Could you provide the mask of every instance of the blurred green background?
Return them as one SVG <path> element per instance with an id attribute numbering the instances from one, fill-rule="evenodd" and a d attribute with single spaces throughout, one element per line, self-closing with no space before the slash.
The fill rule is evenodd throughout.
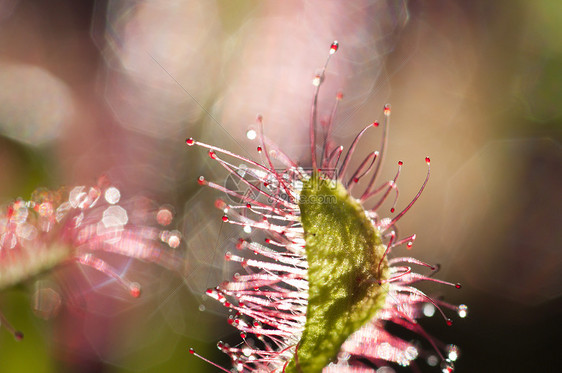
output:
<path id="1" fill-rule="evenodd" d="M 443 295 L 449 302 L 469 305 L 469 317 L 449 327 L 435 317 L 421 322 L 434 337 L 462 348 L 457 372 L 554 372 L 559 370 L 562 267 L 562 150 L 562 2 L 554 0 L 524 1 L 451 0 L 326 2 L 322 1 L 90 1 L 50 0 L 42 2 L 7 0 L 0 3 L 0 200 L 6 203 L 19 196 L 27 198 L 38 186 L 89 185 L 105 173 L 128 195 L 142 194 L 174 206 L 188 264 L 184 277 L 139 264 L 138 273 L 153 273 L 155 291 L 134 306 L 124 301 L 113 314 L 69 296 L 59 314 L 47 321 L 33 314 L 34 280 L 0 294 L 0 310 L 27 337 L 19 343 L 0 328 L 0 372 L 215 372 L 219 370 L 188 354 L 189 346 L 225 367 L 230 363 L 215 347 L 218 339 L 234 337 L 220 309 L 201 297 L 205 289 L 230 276 L 221 261 L 236 231 L 220 231 L 220 212 L 213 209 L 214 192 L 197 188 L 197 176 L 219 179 L 225 175 L 201 152 L 185 149 L 184 139 L 190 135 L 246 155 L 256 146 L 243 137 L 258 112 L 264 114 L 267 134 L 299 160 L 305 154 L 307 113 L 311 100 L 310 78 L 324 62 L 331 40 L 338 39 L 341 49 L 330 64 L 320 110 L 328 111 L 336 91 L 342 88 L 345 96 L 334 133 L 346 145 L 363 125 L 379 117 L 383 103 L 392 102 L 393 116 L 386 173 L 391 176 L 396 159 L 403 159 L 407 166 L 400 182 L 402 207 L 416 193 L 425 172 L 423 156 L 431 154 L 433 174 L 427 191 L 401 224 L 401 233 L 417 232 L 413 256 L 443 265 L 440 278 L 465 285 L 459 292 L 432 286 L 426 290 Z M 65 268 L 46 278 L 63 284 L 81 269 Z M 361 151 L 379 143 L 375 134 Z M 438 371 L 421 362 L 420 371 Z"/>

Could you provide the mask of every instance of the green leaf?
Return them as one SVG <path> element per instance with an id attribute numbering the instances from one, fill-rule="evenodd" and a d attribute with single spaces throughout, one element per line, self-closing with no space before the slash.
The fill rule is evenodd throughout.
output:
<path id="1" fill-rule="evenodd" d="M 304 183 L 299 203 L 302 225 L 305 233 L 307 258 L 308 262 L 309 298 L 305 328 L 295 355 L 284 372 L 321 372 L 323 368 L 336 358 L 341 346 L 350 335 L 374 317 L 377 311 L 383 307 L 387 292 L 387 285 L 379 285 L 380 281 L 388 278 L 388 265 L 385 258 L 379 272 L 379 263 L 384 255 L 385 247 L 382 243 L 381 235 L 367 216 L 361 204 L 351 196 L 343 185 L 338 182 L 322 179 L 316 174 Z"/>

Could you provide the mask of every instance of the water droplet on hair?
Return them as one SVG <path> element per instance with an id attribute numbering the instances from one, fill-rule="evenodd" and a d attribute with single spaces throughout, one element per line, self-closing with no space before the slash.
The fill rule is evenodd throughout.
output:
<path id="1" fill-rule="evenodd" d="M 338 41 L 335 41 L 331 44 L 330 49 L 330 55 L 332 55 L 338 50 L 339 46 L 339 45 Z"/>
<path id="2" fill-rule="evenodd" d="M 467 316 L 468 312 L 468 307 L 464 304 L 462 304 L 458 306 L 457 312 L 459 316 L 459 317 L 464 318 Z"/>
<path id="3" fill-rule="evenodd" d="M 453 344 L 450 344 L 446 346 L 445 350 L 447 353 L 447 358 L 452 362 L 456 361 L 460 355 L 460 350 L 457 346 Z"/>

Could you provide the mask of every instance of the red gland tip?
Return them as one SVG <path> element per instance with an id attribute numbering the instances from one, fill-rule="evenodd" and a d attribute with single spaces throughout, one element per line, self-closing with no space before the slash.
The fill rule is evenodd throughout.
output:
<path id="1" fill-rule="evenodd" d="M 343 98 L 343 94 L 342 92 L 338 92 L 336 96 L 337 101 L 338 100 L 342 100 Z"/>
<path id="2" fill-rule="evenodd" d="M 24 337 L 24 336 L 23 332 L 19 331 L 15 331 L 14 334 L 14 336 L 17 341 L 21 341 Z"/>
<path id="3" fill-rule="evenodd" d="M 247 203 L 246 206 L 246 208 L 251 209 L 251 207 L 252 207 L 250 203 Z"/>
<path id="4" fill-rule="evenodd" d="M 448 326 L 452 326 L 453 323 L 451 319 L 446 319 L 446 323 Z"/>
<path id="5" fill-rule="evenodd" d="M 333 42 L 330 47 L 330 55 L 334 54 L 338 49 L 339 48 L 339 44 L 337 40 L 333 41 Z"/>
<path id="6" fill-rule="evenodd" d="M 263 147 L 259 146 L 258 145 L 257 150 L 260 154 L 262 152 L 262 148 Z"/>
<path id="7" fill-rule="evenodd" d="M 378 127 L 379 125 L 379 121 L 375 121 L 371 124 L 375 127 Z"/>
<path id="8" fill-rule="evenodd" d="M 222 218 L 223 223 L 224 222 L 228 222 L 229 220 L 228 216 L 224 215 Z"/>
<path id="9" fill-rule="evenodd" d="M 399 166 L 402 166 L 403 165 L 403 161 L 400 160 L 398 163 Z"/>
<path id="10" fill-rule="evenodd" d="M 130 286 L 130 290 L 129 291 L 131 296 L 135 298 L 137 298 L 139 297 L 141 293 L 141 289 L 139 284 L 135 283 Z"/>
<path id="11" fill-rule="evenodd" d="M 391 213 L 394 213 L 395 212 L 395 208 L 393 206 L 390 210 Z"/>
<path id="12" fill-rule="evenodd" d="M 191 138 L 187 138 L 186 140 L 186 144 L 189 146 L 193 146 L 195 142 L 193 138 L 189 137 Z"/>
<path id="13" fill-rule="evenodd" d="M 426 156 L 425 158 L 425 162 L 429 165 L 430 164 L 430 160 L 429 156 Z"/>
<path id="14" fill-rule="evenodd" d="M 215 152 L 211 150 L 210 152 L 209 150 L 209 156 L 213 159 L 217 159 L 217 156 Z"/>
<path id="15" fill-rule="evenodd" d="M 205 180 L 204 176 L 200 176 L 198 179 L 198 184 L 200 185 L 204 185 L 206 184 L 206 180 Z"/>
<path id="16" fill-rule="evenodd" d="M 189 348 L 189 353 L 191 354 L 195 354 L 195 352 L 193 348 Z"/>
<path id="17" fill-rule="evenodd" d="M 455 286 L 455 288 L 460 289 L 462 288 L 462 285 L 460 283 L 456 283 Z"/>
<path id="18" fill-rule="evenodd" d="M 391 111 L 391 107 L 390 104 L 386 104 L 384 107 L 384 108 L 383 112 L 385 116 L 390 116 Z"/>

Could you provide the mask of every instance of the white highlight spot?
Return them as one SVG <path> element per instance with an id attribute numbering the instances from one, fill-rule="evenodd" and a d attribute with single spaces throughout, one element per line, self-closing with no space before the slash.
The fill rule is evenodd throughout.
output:
<path id="1" fill-rule="evenodd" d="M 257 135 L 256 131 L 253 129 L 251 129 L 246 132 L 246 135 L 249 140 L 252 140 L 256 139 Z"/>
<path id="2" fill-rule="evenodd" d="M 105 192 L 104 196 L 106 200 L 109 204 L 115 204 L 119 202 L 120 198 L 121 197 L 120 192 L 117 188 L 113 187 L 109 187 Z"/>
<path id="3" fill-rule="evenodd" d="M 458 306 L 458 313 L 459 317 L 464 318 L 467 316 L 468 312 L 468 307 L 466 305 L 462 304 Z"/>
<path id="4" fill-rule="evenodd" d="M 435 313 L 435 308 L 432 304 L 428 303 L 426 303 L 423 307 L 423 312 L 424 316 L 428 317 L 432 317 Z"/>
<path id="5" fill-rule="evenodd" d="M 103 213 L 102 223 L 106 228 L 124 226 L 128 221 L 128 217 L 127 213 L 125 209 L 119 206 L 109 206 Z"/>

